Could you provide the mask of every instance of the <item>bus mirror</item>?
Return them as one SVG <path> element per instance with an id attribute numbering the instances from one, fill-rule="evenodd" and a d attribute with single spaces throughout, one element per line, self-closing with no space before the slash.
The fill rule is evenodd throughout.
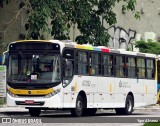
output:
<path id="1" fill-rule="evenodd" d="M 6 65 L 7 64 L 8 52 L 9 51 L 7 51 L 3 53 L 2 61 L 2 65 Z"/>

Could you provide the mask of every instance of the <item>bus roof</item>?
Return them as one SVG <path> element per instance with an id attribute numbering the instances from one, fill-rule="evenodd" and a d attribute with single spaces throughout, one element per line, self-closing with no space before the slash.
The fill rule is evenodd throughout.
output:
<path id="1" fill-rule="evenodd" d="M 70 40 L 20 40 L 18 41 L 13 42 L 10 44 L 20 42 L 44 42 L 57 43 L 64 46 L 65 47 L 75 48 L 79 49 L 90 50 L 96 51 L 110 53 L 108 52 L 114 53 L 128 55 L 138 56 L 147 57 L 155 58 L 158 57 L 154 54 L 147 53 L 135 52 L 131 51 L 127 51 L 123 49 L 111 49 L 107 47 L 103 46 L 93 46 L 89 44 L 77 44 L 77 43 Z M 160 56 L 160 55 L 158 56 L 159 58 Z"/>

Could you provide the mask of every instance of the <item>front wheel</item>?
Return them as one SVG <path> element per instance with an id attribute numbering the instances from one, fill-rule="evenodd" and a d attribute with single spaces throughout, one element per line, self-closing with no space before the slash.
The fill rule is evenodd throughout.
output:
<path id="1" fill-rule="evenodd" d="M 125 108 L 116 108 L 115 111 L 116 109 L 116 114 L 121 115 L 131 115 L 133 111 L 134 103 L 133 97 L 129 95 L 128 95 L 126 99 Z"/>
<path id="2" fill-rule="evenodd" d="M 40 109 L 36 108 L 29 108 L 29 112 L 30 116 L 37 117 L 40 115 L 41 111 Z"/>
<path id="3" fill-rule="evenodd" d="M 83 113 L 84 105 L 83 100 L 81 95 L 78 95 L 76 102 L 76 107 L 71 109 L 71 115 L 75 117 L 81 117 Z"/>

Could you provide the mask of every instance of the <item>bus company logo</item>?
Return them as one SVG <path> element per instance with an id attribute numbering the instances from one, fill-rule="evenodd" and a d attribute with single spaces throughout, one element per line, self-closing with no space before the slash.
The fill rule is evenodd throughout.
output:
<path id="1" fill-rule="evenodd" d="M 131 87 L 128 82 L 124 82 L 120 81 L 119 83 L 119 87 L 122 88 L 131 88 Z"/>
<path id="2" fill-rule="evenodd" d="M 122 82 L 120 80 L 119 85 L 120 89 L 122 86 Z"/>
<path id="3" fill-rule="evenodd" d="M 31 91 L 28 91 L 28 94 L 31 94 Z"/>

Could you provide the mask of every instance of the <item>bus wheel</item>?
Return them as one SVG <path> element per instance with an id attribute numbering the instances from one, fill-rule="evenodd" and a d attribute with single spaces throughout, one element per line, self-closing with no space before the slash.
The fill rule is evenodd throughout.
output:
<path id="1" fill-rule="evenodd" d="M 37 117 L 40 115 L 41 111 L 40 109 L 36 108 L 29 108 L 29 112 L 30 116 Z"/>
<path id="2" fill-rule="evenodd" d="M 132 114 L 134 105 L 134 102 L 132 96 L 128 95 L 126 99 L 125 108 L 116 108 L 115 111 L 116 109 L 116 114 L 121 115 L 128 115 Z"/>
<path id="3" fill-rule="evenodd" d="M 78 95 L 76 102 L 76 108 L 72 108 L 71 111 L 71 115 L 75 117 L 81 117 L 83 112 L 84 107 L 84 103 L 81 95 Z"/>

